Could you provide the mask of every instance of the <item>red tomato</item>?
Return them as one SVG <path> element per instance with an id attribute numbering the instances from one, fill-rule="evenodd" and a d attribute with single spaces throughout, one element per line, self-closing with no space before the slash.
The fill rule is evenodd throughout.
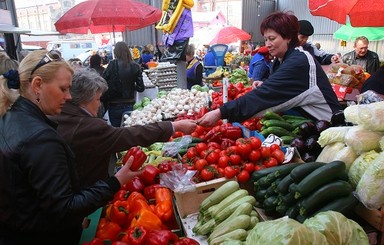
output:
<path id="1" fill-rule="evenodd" d="M 229 150 L 220 150 L 222 151 L 218 154 L 221 156 L 229 156 L 230 155 L 228 151 Z"/>
<path id="2" fill-rule="evenodd" d="M 199 154 L 203 151 L 207 149 L 207 144 L 203 142 L 199 142 L 201 143 L 197 143 L 195 147 L 196 149 Z"/>
<path id="3" fill-rule="evenodd" d="M 180 131 L 175 131 L 177 132 L 173 132 L 175 133 L 171 136 L 174 138 L 182 137 L 184 134 L 184 133 Z"/>
<path id="4" fill-rule="evenodd" d="M 195 131 L 193 131 L 197 133 L 197 135 L 201 135 L 205 132 L 205 128 L 203 126 L 199 125 L 197 125 Z"/>
<path id="5" fill-rule="evenodd" d="M 271 156 L 271 152 L 269 147 L 262 146 L 260 149 L 261 157 L 264 159 L 269 158 Z"/>
<path id="6" fill-rule="evenodd" d="M 220 149 L 221 147 L 219 143 L 215 142 L 210 142 L 207 144 L 207 148 L 210 149 Z"/>
<path id="7" fill-rule="evenodd" d="M 198 159 L 197 161 L 196 159 L 195 165 L 194 163 L 196 170 L 201 171 L 205 168 L 204 167 L 208 165 L 208 164 L 207 160 L 203 159 Z"/>
<path id="8" fill-rule="evenodd" d="M 242 183 L 246 182 L 250 179 L 250 175 L 249 172 L 245 171 L 247 170 L 242 170 L 236 177 L 238 182 Z"/>
<path id="9" fill-rule="evenodd" d="M 191 159 L 197 156 L 198 154 L 198 153 L 195 147 L 190 147 L 192 148 L 188 148 L 187 153 L 186 152 L 187 157 Z"/>
<path id="10" fill-rule="evenodd" d="M 220 157 L 219 153 L 216 152 L 216 151 L 212 151 L 206 156 L 205 160 L 206 159 L 209 164 L 217 164 L 218 161 Z"/>
<path id="11" fill-rule="evenodd" d="M 230 163 L 230 158 L 228 156 L 224 155 L 225 156 L 220 156 L 218 160 L 218 163 L 217 163 L 220 168 L 226 168 L 224 167 L 228 166 L 229 161 Z"/>
<path id="12" fill-rule="evenodd" d="M 252 148 L 250 144 L 246 143 L 242 143 L 242 144 L 237 145 L 238 149 L 240 155 L 244 156 L 248 156 L 252 150 Z"/>
<path id="13" fill-rule="evenodd" d="M 231 166 L 228 166 L 224 168 L 224 176 L 228 179 L 230 179 L 236 176 L 237 173 L 235 169 Z"/>
<path id="14" fill-rule="evenodd" d="M 225 169 L 220 167 L 218 167 L 217 170 L 219 176 L 221 177 L 225 176 Z"/>
<path id="15" fill-rule="evenodd" d="M 279 164 L 282 164 L 283 163 L 285 159 L 285 155 L 283 151 L 279 149 L 277 149 L 273 151 L 272 150 L 271 156 L 275 158 Z"/>
<path id="16" fill-rule="evenodd" d="M 263 164 L 266 168 L 273 167 L 278 165 L 278 161 L 273 157 L 268 157 L 270 158 L 266 158 L 263 163 Z"/>
<path id="17" fill-rule="evenodd" d="M 270 145 L 270 151 L 273 152 L 275 150 L 280 150 L 280 146 L 277 144 L 274 144 Z"/>
<path id="18" fill-rule="evenodd" d="M 234 165 L 240 165 L 241 161 L 242 160 L 240 155 L 236 154 L 232 154 L 229 156 L 231 164 Z"/>
<path id="19" fill-rule="evenodd" d="M 259 161 L 259 160 L 261 156 L 260 151 L 258 150 L 252 150 L 249 155 L 249 157 L 248 155 L 250 161 L 255 163 L 255 162 Z"/>
<path id="20" fill-rule="evenodd" d="M 205 168 L 200 172 L 200 176 L 202 180 L 207 181 L 212 180 L 214 178 L 214 174 L 213 171 L 207 168 Z"/>
<path id="21" fill-rule="evenodd" d="M 260 148 L 262 143 L 260 139 L 257 137 L 253 136 L 252 135 L 249 139 L 252 149 L 258 149 Z"/>
<path id="22" fill-rule="evenodd" d="M 200 135 L 196 132 L 192 132 L 191 135 L 191 136 L 195 138 L 199 138 Z"/>
<path id="23" fill-rule="evenodd" d="M 256 166 L 255 164 L 255 169 L 253 170 L 258 171 L 262 169 L 265 169 L 265 166 L 263 165 L 257 164 Z"/>
<path id="24" fill-rule="evenodd" d="M 254 173 L 255 167 L 253 163 L 251 163 L 248 162 L 244 164 L 243 169 L 247 171 L 247 172 L 251 174 L 253 171 Z"/>
<path id="25" fill-rule="evenodd" d="M 231 154 L 238 154 L 239 153 L 238 146 L 229 146 L 227 149 L 227 151 Z"/>

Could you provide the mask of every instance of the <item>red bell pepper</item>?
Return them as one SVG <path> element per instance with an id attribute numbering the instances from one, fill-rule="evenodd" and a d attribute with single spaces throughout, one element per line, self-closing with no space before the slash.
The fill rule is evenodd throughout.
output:
<path id="1" fill-rule="evenodd" d="M 195 240 L 191 238 L 186 237 L 182 237 L 184 238 L 181 238 L 173 244 L 176 245 L 199 245 L 199 243 Z"/>
<path id="2" fill-rule="evenodd" d="M 132 227 L 127 230 L 124 235 L 121 239 L 121 241 L 127 242 L 130 245 L 145 245 L 147 234 L 147 230 L 142 226 L 134 226 L 136 227 Z"/>
<path id="3" fill-rule="evenodd" d="M 130 156 L 134 156 L 134 160 L 130 168 L 132 171 L 136 171 L 139 170 L 142 165 L 143 165 L 147 158 L 147 155 L 138 147 L 131 147 L 124 156 L 122 161 L 124 165 L 128 160 Z"/>
<path id="4" fill-rule="evenodd" d="M 160 188 L 156 190 L 155 195 L 155 199 L 156 203 L 155 208 L 155 214 L 163 221 L 167 221 L 172 217 L 173 213 L 172 196 L 171 191 L 167 188 L 163 187 L 165 188 Z"/>
<path id="5" fill-rule="evenodd" d="M 128 201 L 121 201 L 119 200 L 115 202 L 106 207 L 106 217 L 111 221 L 116 223 L 121 226 L 123 226 L 126 224 L 129 212 L 129 205 Z"/>
<path id="6" fill-rule="evenodd" d="M 143 181 L 146 186 L 151 185 L 156 183 L 158 175 L 160 172 L 158 168 L 152 165 L 146 165 L 144 168 L 143 172 L 139 175 L 139 178 Z"/>
<path id="7" fill-rule="evenodd" d="M 105 218 L 101 218 L 98 225 L 96 233 L 96 238 L 98 238 L 104 240 L 109 240 L 114 241 L 118 240 L 118 236 L 121 231 L 121 227 L 117 224 L 113 222 L 109 221 Z"/>
<path id="8" fill-rule="evenodd" d="M 228 96 L 230 99 L 234 99 L 239 92 L 239 89 L 235 86 L 233 84 L 229 84 L 228 87 Z"/>
<path id="9" fill-rule="evenodd" d="M 178 236 L 169 230 L 152 230 L 154 231 L 150 231 L 147 235 L 147 238 L 146 245 L 164 245 L 173 244 L 178 241 Z"/>
<path id="10" fill-rule="evenodd" d="M 174 164 L 175 163 L 169 160 L 165 160 L 165 161 L 160 162 L 157 167 L 158 168 L 160 173 L 165 173 L 173 170 L 172 169 L 172 168 Z"/>
<path id="11" fill-rule="evenodd" d="M 237 143 L 234 140 L 226 138 L 224 138 L 224 140 L 223 138 L 220 146 L 221 150 L 224 150 L 231 146 L 233 146 Z"/>
<path id="12" fill-rule="evenodd" d="M 133 178 L 125 184 L 124 183 L 123 188 L 130 192 L 131 193 L 136 191 L 137 192 L 141 192 L 145 187 L 145 185 L 141 179 L 137 176 L 136 176 Z"/>
<path id="13" fill-rule="evenodd" d="M 131 245 L 129 243 L 121 241 L 114 241 L 114 243 L 113 241 L 111 245 Z M 105 244 L 104 242 L 103 244 Z"/>
<path id="14" fill-rule="evenodd" d="M 204 135 L 203 141 L 208 142 L 221 142 L 222 136 L 222 131 L 221 126 L 214 126 L 210 131 L 209 130 L 205 136 Z"/>
<path id="15" fill-rule="evenodd" d="M 85 242 L 81 245 L 104 245 L 104 240 L 103 240 L 99 238 L 94 238 L 89 242 Z"/>
<path id="16" fill-rule="evenodd" d="M 223 124 L 222 126 L 221 124 L 221 129 L 223 137 L 228 138 L 234 140 L 235 140 L 242 137 L 242 131 L 241 127 L 230 125 L 232 124 Z"/>
<path id="17" fill-rule="evenodd" d="M 117 192 L 116 192 L 112 201 L 110 202 L 112 203 L 118 200 L 124 201 L 125 199 L 126 201 L 129 195 L 129 192 L 123 188 L 121 189 Z"/>
<path id="18" fill-rule="evenodd" d="M 143 192 L 144 196 L 147 200 L 154 199 L 155 199 L 155 194 L 157 189 L 165 187 L 160 184 L 154 184 L 149 186 L 148 186 L 144 188 Z"/>

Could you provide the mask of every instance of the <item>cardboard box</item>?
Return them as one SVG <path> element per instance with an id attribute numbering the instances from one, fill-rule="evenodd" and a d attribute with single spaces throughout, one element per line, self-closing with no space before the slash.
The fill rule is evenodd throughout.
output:
<path id="1" fill-rule="evenodd" d="M 360 91 L 358 89 L 349 87 L 343 86 L 336 84 L 331 84 L 334 91 L 336 95 L 339 100 L 344 100 L 357 101 L 357 97 L 360 93 Z"/>

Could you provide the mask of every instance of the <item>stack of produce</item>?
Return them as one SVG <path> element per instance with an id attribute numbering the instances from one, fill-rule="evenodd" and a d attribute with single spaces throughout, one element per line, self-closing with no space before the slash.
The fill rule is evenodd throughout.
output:
<path id="1" fill-rule="evenodd" d="M 382 114 L 384 110 L 384 102 L 377 102 L 369 104 L 351 105 L 344 110 L 345 120 L 353 124 L 353 126 L 332 127 L 322 132 L 317 143 L 325 147 L 317 159 L 318 161 L 341 160 L 346 163 L 350 181 L 356 188 L 356 193 L 360 201 L 366 206 L 370 208 L 378 208 L 384 205 L 383 184 L 382 186 L 384 168 L 383 164 L 384 148 L 383 140 L 384 132 L 384 120 Z"/>
<path id="2" fill-rule="evenodd" d="M 217 189 L 200 204 L 199 209 L 198 223 L 193 227 L 192 231 L 197 235 L 203 235 L 207 236 L 207 240 L 210 245 L 218 245 L 227 240 L 236 241 L 244 241 L 247 237 L 247 231 L 252 229 L 259 221 L 256 211 L 252 209 L 256 203 L 256 201 L 254 197 L 248 194 L 246 190 L 240 188 L 238 182 L 234 181 L 228 181 Z"/>
<path id="3" fill-rule="evenodd" d="M 259 207 L 264 209 L 267 214 L 275 217 L 288 216 L 301 222 L 310 217 L 320 212 L 330 210 L 346 213 L 358 202 L 352 193 L 353 189 L 347 181 L 347 176 L 345 170 L 345 165 L 341 160 L 328 163 L 317 162 L 303 163 L 292 163 L 277 167 L 258 171 L 253 173 L 252 178 L 254 182 L 255 192 L 255 196 Z"/>

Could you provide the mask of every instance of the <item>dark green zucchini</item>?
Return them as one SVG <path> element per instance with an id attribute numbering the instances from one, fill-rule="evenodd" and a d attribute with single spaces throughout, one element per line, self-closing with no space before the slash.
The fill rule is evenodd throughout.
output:
<path id="1" fill-rule="evenodd" d="M 289 187 L 294 181 L 290 175 L 291 174 L 289 174 L 285 176 L 279 183 L 276 189 L 277 192 L 283 194 L 287 194 L 289 190 Z"/>
<path id="2" fill-rule="evenodd" d="M 339 176 L 342 176 L 346 170 L 346 166 L 344 162 L 340 161 L 333 161 L 318 168 L 312 172 L 297 184 L 295 195 L 295 199 L 306 196 L 321 186 L 334 180 L 339 178 Z"/>
<path id="3" fill-rule="evenodd" d="M 258 203 L 259 202 L 263 202 L 265 200 L 265 196 L 267 192 L 267 189 L 262 189 L 260 190 L 255 193 L 255 197 Z"/>
<path id="4" fill-rule="evenodd" d="M 291 171 L 290 175 L 294 182 L 298 183 L 299 182 L 303 179 L 309 174 L 318 168 L 325 165 L 327 163 L 319 162 L 308 162 L 302 164 L 293 170 Z"/>
<path id="5" fill-rule="evenodd" d="M 312 213 L 331 201 L 335 200 L 337 198 L 347 196 L 352 192 L 352 186 L 348 182 L 341 180 L 337 180 L 327 184 L 326 184 L 321 187 L 313 192 L 308 196 L 303 198 L 300 209 L 300 215 L 306 216 Z"/>
<path id="6" fill-rule="evenodd" d="M 285 214 L 286 215 L 290 218 L 295 219 L 299 214 L 299 209 L 300 209 L 298 204 L 296 204 L 288 208 Z"/>
<path id="7" fill-rule="evenodd" d="M 292 193 L 290 192 L 288 193 L 281 198 L 281 203 L 279 204 L 283 204 L 289 206 L 290 206 L 294 205 L 297 201 L 297 199 L 295 199 L 294 192 Z"/>
<path id="8" fill-rule="evenodd" d="M 328 211 L 330 210 L 339 212 L 345 215 L 346 215 L 354 209 L 359 202 L 352 192 L 347 196 L 338 198 L 329 203 L 318 210 L 314 212 L 314 215 L 321 212 Z"/>
<path id="9" fill-rule="evenodd" d="M 296 166 L 302 163 L 289 163 L 287 164 L 281 165 L 274 167 L 267 168 L 256 171 L 255 170 L 252 174 L 251 180 L 255 182 L 261 178 L 268 175 L 269 174 L 278 171 L 276 170 L 280 170 L 278 178 L 281 174 L 281 170 L 283 173 L 287 171 L 289 172 Z"/>

